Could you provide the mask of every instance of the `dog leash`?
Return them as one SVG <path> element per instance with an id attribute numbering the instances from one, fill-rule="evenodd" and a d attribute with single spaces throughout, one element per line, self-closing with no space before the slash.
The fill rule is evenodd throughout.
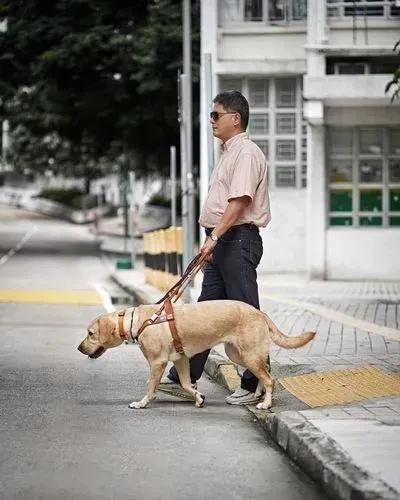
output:
<path id="1" fill-rule="evenodd" d="M 149 318 L 143 322 L 135 337 L 137 340 L 146 327 L 164 322 L 168 322 L 173 341 L 174 347 L 177 353 L 184 354 L 183 347 L 179 337 L 175 322 L 172 303 L 176 303 L 183 293 L 186 288 L 202 267 L 207 257 L 199 252 L 190 262 L 182 276 L 166 293 L 156 304 L 162 304 L 160 308 Z M 123 310 L 118 312 L 118 323 L 119 333 L 121 337 L 127 339 L 123 328 L 125 311 Z M 132 329 L 132 319 L 131 322 L 130 333 L 133 340 Z M 162 315 L 164 309 L 166 314 Z"/>

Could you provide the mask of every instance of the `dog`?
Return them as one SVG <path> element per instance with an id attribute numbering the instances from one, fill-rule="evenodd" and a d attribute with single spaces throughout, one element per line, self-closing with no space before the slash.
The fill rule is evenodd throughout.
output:
<path id="1" fill-rule="evenodd" d="M 168 361 L 172 361 L 176 367 L 183 390 L 194 398 L 196 407 L 203 407 L 205 398 L 191 383 L 190 376 L 189 359 L 196 354 L 212 348 L 217 344 L 224 343 L 225 351 L 230 360 L 249 369 L 259 380 L 255 396 L 265 395 L 264 399 L 257 405 L 257 409 L 266 410 L 271 407 L 273 393 L 275 382 L 268 370 L 267 361 L 271 340 L 281 347 L 289 349 L 302 347 L 313 339 L 316 333 L 312 331 L 306 332 L 296 337 L 288 337 L 280 331 L 267 314 L 243 302 L 230 300 L 214 300 L 188 304 L 174 304 L 174 314 L 176 327 L 185 353 L 180 355 L 175 349 L 168 322 L 164 322 L 146 327 L 137 339 L 140 347 L 150 366 L 150 376 L 146 395 L 139 401 L 131 402 L 130 408 L 145 408 L 155 395 Z M 141 325 L 159 309 L 160 305 L 141 305 L 126 309 L 122 323 L 119 323 L 118 312 L 113 312 L 100 315 L 90 323 L 87 335 L 78 347 L 79 351 L 93 359 L 100 357 L 108 349 L 121 345 L 127 337 L 134 341 Z M 119 331 L 121 325 L 124 331 Z"/>

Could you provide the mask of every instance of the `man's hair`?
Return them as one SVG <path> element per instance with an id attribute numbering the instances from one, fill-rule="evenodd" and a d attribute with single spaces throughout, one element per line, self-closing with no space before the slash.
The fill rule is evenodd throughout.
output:
<path id="1" fill-rule="evenodd" d="M 214 99 L 213 102 L 222 105 L 227 112 L 235 112 L 240 114 L 241 120 L 241 126 L 242 130 L 246 130 L 248 125 L 249 117 L 249 105 L 247 99 L 238 91 L 230 90 L 219 93 Z"/>

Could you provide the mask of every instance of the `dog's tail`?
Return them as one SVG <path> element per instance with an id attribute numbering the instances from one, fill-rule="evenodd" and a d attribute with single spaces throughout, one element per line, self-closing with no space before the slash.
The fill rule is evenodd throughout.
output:
<path id="1" fill-rule="evenodd" d="M 302 333 L 301 335 L 294 337 L 289 337 L 282 333 L 273 322 L 266 313 L 262 312 L 269 327 L 272 333 L 272 339 L 275 344 L 286 349 L 298 348 L 303 346 L 313 339 L 317 333 L 312 331 Z"/>

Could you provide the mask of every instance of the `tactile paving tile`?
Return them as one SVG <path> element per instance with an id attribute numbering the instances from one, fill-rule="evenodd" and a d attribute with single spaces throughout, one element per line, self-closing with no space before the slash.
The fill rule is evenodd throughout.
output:
<path id="1" fill-rule="evenodd" d="M 39 289 L 35 290 L 31 289 L 0 289 L 0 302 L 28 303 L 51 304 L 94 305 L 98 305 L 102 303 L 101 298 L 97 292 L 88 290 L 43 290 Z"/>
<path id="2" fill-rule="evenodd" d="M 291 393 L 299 399 L 311 407 L 315 407 L 345 403 L 378 397 L 400 395 L 400 374 L 388 374 L 373 366 L 368 365 L 354 368 L 314 373 L 303 375 L 283 378 L 278 381 Z"/>

